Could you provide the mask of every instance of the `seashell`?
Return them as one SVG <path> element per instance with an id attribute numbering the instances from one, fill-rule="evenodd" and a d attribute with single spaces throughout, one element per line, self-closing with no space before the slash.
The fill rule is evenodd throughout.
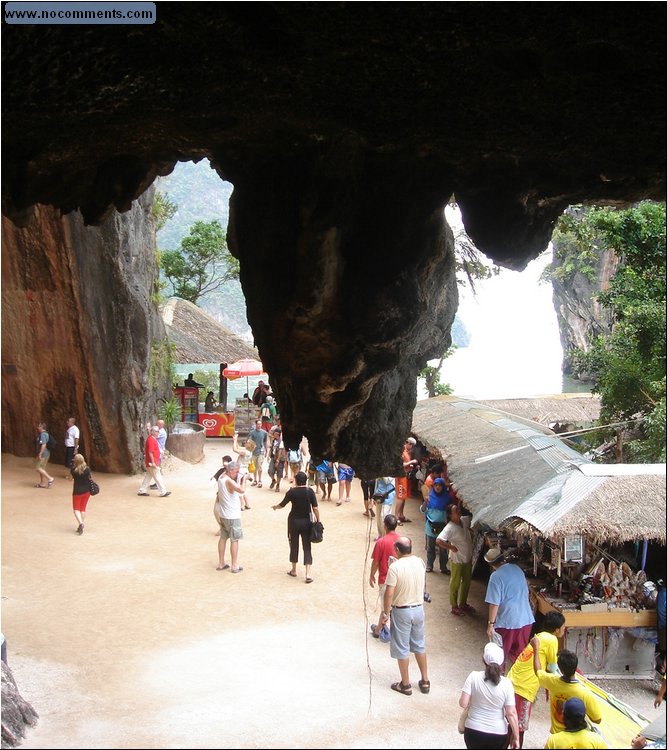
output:
<path id="1" fill-rule="evenodd" d="M 600 580 L 601 584 L 606 587 L 609 587 L 611 583 L 611 579 L 606 572 L 601 576 Z"/>
<path id="2" fill-rule="evenodd" d="M 647 579 L 647 575 L 645 571 L 643 570 L 639 570 L 636 575 L 635 578 L 637 585 L 642 585 Z"/>
<path id="3" fill-rule="evenodd" d="M 608 573 L 611 578 L 613 578 L 614 574 L 618 571 L 618 566 L 616 562 L 612 560 L 610 560 L 608 566 Z"/>
<path id="4" fill-rule="evenodd" d="M 628 563 L 624 561 L 624 562 L 621 563 L 621 571 L 624 577 L 627 578 L 631 578 L 633 574 L 632 570 Z"/>

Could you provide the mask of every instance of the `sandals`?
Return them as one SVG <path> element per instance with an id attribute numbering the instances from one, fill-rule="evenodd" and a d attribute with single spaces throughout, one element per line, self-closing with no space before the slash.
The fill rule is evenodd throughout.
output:
<path id="1" fill-rule="evenodd" d="M 47 488 L 47 485 L 37 484 L 35 484 L 34 487 L 37 488 Z"/>
<path id="2" fill-rule="evenodd" d="M 263 488 L 261 487 L 263 486 L 261 481 L 259 482 L 258 482 L 256 486 L 259 488 Z"/>
<path id="3" fill-rule="evenodd" d="M 297 577 L 297 573 L 294 571 L 290 571 L 292 570 L 288 571 L 287 570 L 287 575 L 291 577 Z"/>
<path id="4" fill-rule="evenodd" d="M 225 565 L 216 567 L 216 570 L 219 571 L 225 570 L 230 568 L 230 566 L 229 564 L 225 564 Z"/>
<path id="5" fill-rule="evenodd" d="M 307 584 L 312 583 L 314 579 L 310 577 L 308 577 L 305 579 L 305 583 Z"/>
<path id="6" fill-rule="evenodd" d="M 411 684 L 403 685 L 402 681 L 391 684 L 391 689 L 398 692 L 408 696 L 412 695 L 412 688 Z"/>
<path id="7" fill-rule="evenodd" d="M 430 681 L 426 680 L 419 680 L 419 688 L 422 694 L 427 694 L 430 692 Z"/>
<path id="8" fill-rule="evenodd" d="M 459 609 L 466 613 L 470 614 L 474 614 L 476 613 L 476 609 L 468 604 L 464 604 L 459 607 Z"/>

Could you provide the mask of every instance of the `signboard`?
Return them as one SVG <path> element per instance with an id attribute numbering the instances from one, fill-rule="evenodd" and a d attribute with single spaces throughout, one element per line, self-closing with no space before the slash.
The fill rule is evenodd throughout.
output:
<path id="1" fill-rule="evenodd" d="M 233 437 L 235 420 L 233 412 L 217 412 L 213 413 L 200 413 L 198 416 L 198 422 L 204 427 L 205 431 L 206 437 Z"/>

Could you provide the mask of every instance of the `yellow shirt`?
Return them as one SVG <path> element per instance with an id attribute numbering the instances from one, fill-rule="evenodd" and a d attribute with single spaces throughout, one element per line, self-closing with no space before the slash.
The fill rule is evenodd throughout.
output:
<path id="1" fill-rule="evenodd" d="M 539 689 L 539 682 L 534 669 L 534 653 L 532 645 L 529 643 L 519 656 L 507 675 L 513 684 L 515 693 L 529 701 L 534 702 Z M 539 632 L 538 637 L 540 642 L 539 657 L 541 668 L 544 670 L 548 664 L 557 662 L 558 646 L 558 638 L 550 632 Z"/>
<path id="2" fill-rule="evenodd" d="M 544 748 L 568 749 L 609 748 L 599 735 L 592 731 L 585 729 L 574 732 L 568 731 L 563 731 L 550 735 Z"/>
<path id="3" fill-rule="evenodd" d="M 579 698 L 584 702 L 588 718 L 595 723 L 599 723 L 602 718 L 599 706 L 596 699 L 588 688 L 577 681 L 573 682 L 566 682 L 559 675 L 546 673 L 543 669 L 536 672 L 540 686 L 548 690 L 550 695 L 551 729 L 552 733 L 558 733 L 565 729 L 563 710 L 565 702 L 569 699 L 575 697 Z"/>

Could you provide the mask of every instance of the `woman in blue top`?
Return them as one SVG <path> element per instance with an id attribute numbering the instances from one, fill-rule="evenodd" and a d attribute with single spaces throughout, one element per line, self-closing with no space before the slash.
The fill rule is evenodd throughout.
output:
<path id="1" fill-rule="evenodd" d="M 433 572 L 436 550 L 436 538 L 443 529 L 447 522 L 446 515 L 446 508 L 452 501 L 451 495 L 447 489 L 443 478 L 437 477 L 434 481 L 428 497 L 420 506 L 421 512 L 425 514 L 425 527 L 427 558 L 426 563 L 426 572 Z M 447 549 L 438 547 L 440 572 L 444 574 L 450 574 L 447 568 L 448 554 Z"/>

